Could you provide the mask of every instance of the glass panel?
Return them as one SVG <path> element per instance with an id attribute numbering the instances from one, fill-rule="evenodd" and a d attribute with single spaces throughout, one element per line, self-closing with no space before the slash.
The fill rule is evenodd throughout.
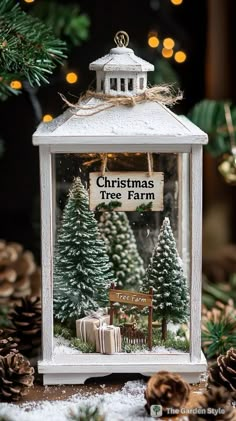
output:
<path id="1" fill-rule="evenodd" d="M 120 80 L 120 89 L 121 91 L 125 91 L 125 80 L 126 79 L 122 78 Z"/>
<path id="2" fill-rule="evenodd" d="M 133 79 L 128 79 L 128 90 L 131 91 L 133 90 Z"/>
<path id="3" fill-rule="evenodd" d="M 104 89 L 104 80 L 101 80 L 101 91 L 105 90 Z"/>
<path id="4" fill-rule="evenodd" d="M 140 89 L 143 89 L 144 87 L 144 78 L 140 78 L 139 81 Z"/>
<path id="5" fill-rule="evenodd" d="M 119 297 L 125 301 L 115 304 L 113 324 L 122 330 L 122 353 L 130 352 L 164 354 L 189 352 L 189 317 L 190 307 L 188 293 L 190 287 L 189 270 L 190 265 L 189 252 L 189 154 L 159 153 L 152 153 L 152 174 L 148 173 L 147 153 L 108 153 L 107 168 L 105 174 L 101 173 L 102 156 L 95 154 L 56 154 L 56 241 L 54 257 L 54 353 L 74 354 L 95 352 L 95 333 L 94 324 L 99 325 L 99 317 L 109 325 L 110 320 L 108 315 L 97 314 L 97 318 L 78 320 L 98 309 L 109 307 L 109 291 L 112 282 L 116 282 L 116 289 L 122 290 Z M 150 286 L 154 288 L 152 338 L 153 351 L 148 351 L 148 307 L 135 307 L 135 303 L 145 299 L 131 293 L 149 293 Z M 163 206 L 161 210 L 151 210 L 156 204 L 157 184 L 153 191 L 152 184 L 155 177 L 164 177 L 163 196 Z M 122 205 L 126 206 L 130 197 L 140 204 L 131 211 L 118 211 L 120 204 L 120 191 L 127 195 L 122 200 Z M 94 187 L 92 177 L 101 177 L 96 184 L 99 205 L 94 212 L 89 209 L 95 199 L 94 194 L 89 197 L 89 186 L 91 192 Z M 127 296 L 132 301 L 132 305 L 127 304 Z M 101 345 L 97 336 L 97 347 Z M 112 338 L 107 341 L 113 346 Z M 112 192 L 116 196 L 106 196 Z M 183 259 L 182 264 L 178 255 Z"/>
<path id="6" fill-rule="evenodd" d="M 115 78 L 110 78 L 110 89 L 113 90 L 117 90 L 117 79 Z"/>

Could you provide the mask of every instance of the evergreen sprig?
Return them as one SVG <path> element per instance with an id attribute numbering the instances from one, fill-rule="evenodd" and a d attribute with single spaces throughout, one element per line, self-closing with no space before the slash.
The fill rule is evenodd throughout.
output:
<path id="1" fill-rule="evenodd" d="M 221 354 L 223 354 L 232 347 L 236 348 L 236 318 L 234 308 L 229 306 L 227 306 L 222 309 L 218 309 L 214 308 L 210 311 L 205 314 L 202 319 L 202 343 L 204 351 L 209 359 L 216 357 Z"/>
<path id="2" fill-rule="evenodd" d="M 122 203 L 118 201 L 110 201 L 110 202 L 106 204 L 105 202 L 102 202 L 97 205 L 96 208 L 97 211 L 112 211 L 117 208 L 122 206 Z"/>
<path id="3" fill-rule="evenodd" d="M 27 79 L 32 86 L 40 86 L 43 82 L 48 84 L 48 77 L 59 62 L 60 64 L 65 56 L 66 43 L 56 38 L 51 30 L 43 23 L 38 19 L 29 15 L 22 11 L 18 3 L 17 4 L 12 0 L 2 0 L 0 3 L 0 99 L 4 99 L 12 93 L 19 93 L 10 87 L 10 82 L 16 78 L 23 79 Z"/>
<path id="4" fill-rule="evenodd" d="M 87 14 L 81 13 L 78 5 L 72 4 L 68 4 L 64 5 L 60 4 L 56 1 L 50 0 L 45 0 L 36 3 L 33 7 L 30 13 L 35 16 L 42 20 L 47 26 L 52 28 L 54 33 L 57 37 L 64 38 L 70 43 L 75 46 L 79 46 L 83 41 L 87 40 L 89 33 L 90 20 Z"/>
<path id="5" fill-rule="evenodd" d="M 68 417 L 68 421 L 105 421 L 105 417 L 101 410 L 99 406 L 85 405 L 79 407 L 78 412 L 76 412 L 72 410 L 70 411 Z"/>
<path id="6" fill-rule="evenodd" d="M 140 213 L 147 211 L 152 211 L 153 203 L 154 202 L 150 202 L 148 203 L 143 203 L 136 208 L 136 211 Z"/>
<path id="7" fill-rule="evenodd" d="M 209 137 L 209 142 L 206 148 L 209 152 L 209 153 L 215 157 L 217 157 L 227 152 L 230 152 L 230 138 L 229 133 L 227 129 L 225 113 L 224 106 L 224 101 L 207 100 L 203 100 L 195 105 L 189 114 L 190 120 L 198 126 L 204 131 L 208 133 Z M 234 127 L 236 126 L 236 107 L 231 105 L 231 111 L 232 119 Z"/>

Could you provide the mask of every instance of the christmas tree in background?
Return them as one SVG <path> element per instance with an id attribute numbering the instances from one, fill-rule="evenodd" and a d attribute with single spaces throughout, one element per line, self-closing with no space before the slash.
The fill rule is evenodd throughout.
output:
<path id="1" fill-rule="evenodd" d="M 162 321 L 162 339 L 166 341 L 167 335 L 167 324 L 171 321 L 174 323 L 182 323 L 187 321 L 189 310 L 189 296 L 187 282 L 183 272 L 182 262 L 178 254 L 176 243 L 170 224 L 169 218 L 165 218 L 162 225 L 157 244 L 153 251 L 152 257 L 149 265 L 147 269 L 146 277 L 144 283 L 144 290 L 147 291 L 149 287 L 153 287 L 154 293 L 153 304 L 154 302 L 154 317 Z"/>
<path id="2" fill-rule="evenodd" d="M 113 269 L 117 280 L 117 287 L 124 289 L 133 289 L 138 290 L 142 285 L 142 280 L 145 273 L 142 260 L 138 252 L 136 241 L 127 216 L 125 212 L 119 212 L 114 211 L 110 212 L 103 212 L 100 218 L 99 228 L 106 245 L 108 255 L 113 265 Z"/>
<path id="3" fill-rule="evenodd" d="M 17 78 L 25 79 L 33 86 L 40 86 L 42 82 L 48 82 L 48 75 L 52 73 L 57 63 L 61 63 L 65 56 L 64 53 L 66 46 L 64 42 L 56 38 L 51 29 L 47 27 L 38 19 L 26 14 L 20 7 L 20 5 L 12 0 L 4 0 L 0 2 L 0 100 L 4 100 L 12 93 L 18 93 L 17 86 L 11 83 Z"/>
<path id="4" fill-rule="evenodd" d="M 100 306 L 107 305 L 108 295 L 107 289 L 114 278 L 108 256 L 105 249 L 105 245 L 102 239 L 100 238 L 96 220 L 93 213 L 89 209 L 88 196 L 87 192 L 83 186 L 80 178 L 76 178 L 70 191 L 68 201 L 64 210 L 61 227 L 57 240 L 54 273 L 54 313 L 56 318 L 63 322 L 69 319 L 74 320 L 85 315 L 87 311 L 95 310 Z"/>

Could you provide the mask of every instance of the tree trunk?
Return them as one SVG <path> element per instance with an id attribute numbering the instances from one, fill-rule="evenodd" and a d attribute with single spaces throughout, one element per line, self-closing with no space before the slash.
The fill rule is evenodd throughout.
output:
<path id="1" fill-rule="evenodd" d="M 164 317 L 162 320 L 162 340 L 166 341 L 167 337 L 167 321 Z"/>

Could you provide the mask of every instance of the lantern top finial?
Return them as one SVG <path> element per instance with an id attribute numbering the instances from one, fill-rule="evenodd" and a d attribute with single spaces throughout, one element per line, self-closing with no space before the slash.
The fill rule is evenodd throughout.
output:
<path id="1" fill-rule="evenodd" d="M 124 31 L 119 31 L 115 34 L 114 41 L 118 48 L 119 47 L 127 47 L 129 43 L 129 35 Z"/>
<path id="2" fill-rule="evenodd" d="M 97 86 L 96 88 L 97 92 L 103 93 L 107 95 L 116 96 L 134 96 L 143 93 L 147 87 L 147 71 L 154 71 L 154 66 L 148 62 L 135 55 L 134 51 L 128 47 L 129 41 L 129 35 L 124 31 L 119 31 L 114 35 L 114 40 L 116 47 L 112 48 L 108 54 L 103 57 L 96 60 L 90 64 L 89 68 L 96 71 Z"/>

